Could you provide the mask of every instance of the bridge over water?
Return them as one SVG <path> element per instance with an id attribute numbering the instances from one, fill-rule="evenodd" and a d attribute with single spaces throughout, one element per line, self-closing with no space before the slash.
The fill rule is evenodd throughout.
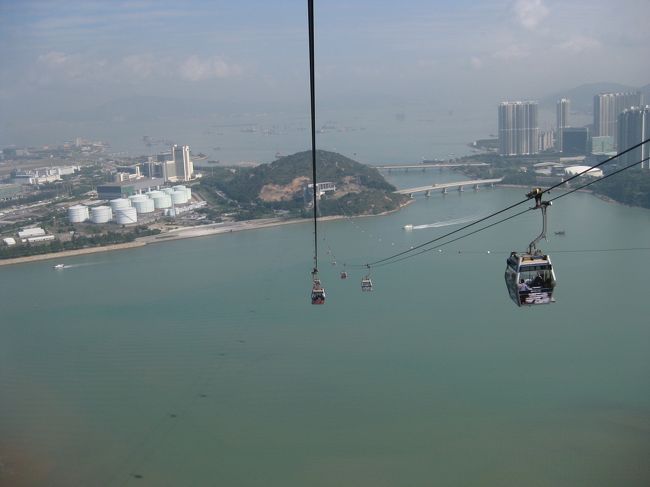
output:
<path id="1" fill-rule="evenodd" d="M 415 194 L 423 192 L 426 196 L 430 195 L 431 191 L 440 190 L 444 193 L 447 193 L 448 189 L 456 188 L 459 191 L 463 191 L 465 186 L 471 186 L 475 189 L 478 189 L 480 185 L 493 185 L 502 181 L 502 177 L 497 179 L 489 179 L 469 180 L 436 184 L 425 186 L 401 189 L 394 192 L 411 196 Z"/>
<path id="2" fill-rule="evenodd" d="M 391 172 L 394 170 L 402 170 L 407 172 L 410 170 L 420 170 L 424 172 L 428 169 L 437 169 L 461 167 L 475 167 L 488 166 L 491 164 L 478 162 L 476 163 L 447 163 L 425 164 L 408 164 L 402 165 L 398 164 L 392 165 L 378 165 L 374 166 L 376 169 Z"/>

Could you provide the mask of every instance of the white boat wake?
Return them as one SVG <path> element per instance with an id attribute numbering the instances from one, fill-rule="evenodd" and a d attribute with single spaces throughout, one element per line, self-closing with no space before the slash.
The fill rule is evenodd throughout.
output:
<path id="1" fill-rule="evenodd" d="M 437 228 L 449 226 L 469 223 L 479 219 L 481 217 L 475 216 L 469 216 L 460 218 L 441 221 L 428 224 L 417 225 L 413 225 L 412 228 L 414 230 L 426 229 L 431 228 Z"/>

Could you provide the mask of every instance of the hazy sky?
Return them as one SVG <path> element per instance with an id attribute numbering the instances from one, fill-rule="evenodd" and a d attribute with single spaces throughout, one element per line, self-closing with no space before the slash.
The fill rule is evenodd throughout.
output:
<path id="1" fill-rule="evenodd" d="M 650 5 L 649 0 L 519 0 L 511 1 L 489 0 L 316 0 L 318 103 L 331 107 L 350 104 L 415 103 L 422 100 L 445 103 L 458 99 L 465 105 L 480 98 L 491 106 L 501 99 L 534 98 L 589 82 L 612 81 L 639 87 L 650 82 L 650 31 L 647 27 Z M 202 98 L 246 104 L 272 101 L 280 105 L 305 105 L 308 93 L 306 0 L 178 1 L 56 1 L 0 0 L 0 112 L 36 113 L 68 107 L 87 108 L 122 96 L 147 95 Z"/>

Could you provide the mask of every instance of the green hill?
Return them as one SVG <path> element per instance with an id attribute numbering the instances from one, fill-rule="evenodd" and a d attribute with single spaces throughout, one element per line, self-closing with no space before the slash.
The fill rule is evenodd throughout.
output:
<path id="1" fill-rule="evenodd" d="M 223 193 L 227 198 L 248 209 L 288 210 L 294 213 L 307 215 L 308 202 L 305 201 L 305 189 L 312 179 L 311 152 L 307 151 L 280 158 L 270 164 L 263 164 L 253 168 L 221 169 L 213 175 L 202 178 L 201 187 L 210 190 Z M 374 168 L 364 165 L 337 153 L 319 150 L 316 154 L 318 182 L 331 182 L 336 184 L 336 191 L 322 196 L 319 206 L 321 216 L 342 215 L 376 214 L 396 209 L 409 198 L 394 194 L 395 188 L 384 180 L 380 173 Z"/>

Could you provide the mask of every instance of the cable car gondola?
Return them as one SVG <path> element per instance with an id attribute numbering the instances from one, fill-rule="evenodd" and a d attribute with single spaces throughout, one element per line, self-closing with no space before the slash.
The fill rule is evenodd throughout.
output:
<path id="1" fill-rule="evenodd" d="M 348 273 L 346 271 L 342 271 L 340 274 L 340 278 L 343 279 L 347 279 L 348 277 Z"/>
<path id="2" fill-rule="evenodd" d="M 367 275 L 362 279 L 361 284 L 361 290 L 364 292 L 370 292 L 373 290 L 373 286 L 372 281 L 369 275 Z"/>
<path id="3" fill-rule="evenodd" d="M 323 287 L 319 278 L 316 270 L 314 269 L 313 274 L 312 272 L 313 280 L 311 295 L 311 305 L 320 305 L 325 304 L 326 293 Z"/>
<path id="4" fill-rule="evenodd" d="M 555 301 L 553 294 L 556 283 L 555 273 L 549 256 L 541 252 L 536 246 L 541 239 L 546 238 L 547 220 L 547 208 L 552 203 L 542 201 L 543 192 L 541 188 L 536 188 L 526 195 L 530 198 L 535 198 L 535 209 L 542 209 L 543 225 L 541 234 L 529 244 L 528 251 L 520 253 L 513 251 L 508 258 L 505 274 L 506 285 L 510 296 L 518 307 L 552 303 Z"/>

